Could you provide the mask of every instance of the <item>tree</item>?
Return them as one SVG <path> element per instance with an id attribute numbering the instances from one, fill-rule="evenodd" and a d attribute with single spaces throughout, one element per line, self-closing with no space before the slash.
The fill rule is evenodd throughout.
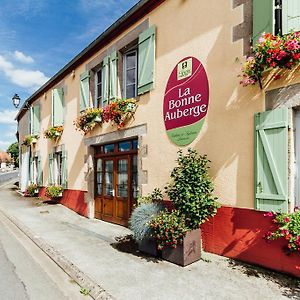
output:
<path id="1" fill-rule="evenodd" d="M 16 143 L 12 143 L 8 148 L 6 152 L 10 155 L 14 162 L 16 167 L 20 166 L 19 165 L 19 146 L 18 142 L 14 142 Z"/>

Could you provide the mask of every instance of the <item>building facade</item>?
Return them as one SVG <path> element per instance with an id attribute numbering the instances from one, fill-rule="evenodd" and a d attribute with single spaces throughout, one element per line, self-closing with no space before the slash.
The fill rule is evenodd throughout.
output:
<path id="1" fill-rule="evenodd" d="M 277 210 L 292 211 L 300 202 L 298 167 L 300 126 L 298 108 L 300 101 L 300 82 L 297 70 L 277 81 L 266 80 L 262 90 L 258 86 L 241 87 L 238 76 L 244 55 L 250 52 L 251 43 L 263 32 L 286 32 L 300 29 L 299 6 L 298 1 L 248 0 L 213 0 L 209 2 L 192 0 L 142 0 L 80 53 L 27 100 L 17 116 L 20 144 L 29 133 L 40 137 L 33 146 L 21 145 L 20 162 L 20 179 L 23 192 L 31 181 L 43 187 L 57 184 L 65 187 L 61 203 L 82 215 L 119 224 L 126 225 L 137 194 L 145 195 L 157 187 L 161 188 L 167 183 L 179 149 L 194 148 L 201 154 L 206 154 L 212 162 L 210 172 L 215 184 L 215 193 L 222 205 L 216 217 L 202 226 L 203 247 L 207 251 L 257 264 L 299 276 L 299 256 L 288 257 L 282 253 L 280 241 L 268 244 L 261 238 L 270 226 L 270 221 L 263 217 L 263 211 Z M 121 129 L 110 123 L 104 123 L 85 135 L 74 127 L 74 120 L 89 107 L 104 107 L 116 98 L 133 98 L 137 100 L 137 108 L 133 118 Z M 43 138 L 43 131 L 52 126 L 64 126 L 61 139 L 54 141 Z M 282 5 L 281 20 L 277 18 L 279 5 Z M 197 78 L 193 85 L 189 78 Z M 168 99 L 175 89 L 177 94 Z"/>

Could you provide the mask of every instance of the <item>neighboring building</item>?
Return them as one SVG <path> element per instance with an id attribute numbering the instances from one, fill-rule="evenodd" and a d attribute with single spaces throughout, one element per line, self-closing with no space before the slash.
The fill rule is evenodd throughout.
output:
<path id="1" fill-rule="evenodd" d="M 273 21 L 278 12 L 279 1 L 261 0 L 214 0 L 210 1 L 186 0 L 142 0 L 80 53 L 27 100 L 17 116 L 20 142 L 28 134 L 37 134 L 41 136 L 34 147 L 21 146 L 20 161 L 21 190 L 25 190 L 30 180 L 44 187 L 51 184 L 62 184 L 65 188 L 61 203 L 88 218 L 97 218 L 122 225 L 126 225 L 137 194 L 147 194 L 157 187 L 162 188 L 169 179 L 170 172 L 175 165 L 178 149 L 192 147 L 202 154 L 206 153 L 212 162 L 210 171 L 215 185 L 215 193 L 222 205 L 216 217 L 202 227 L 204 250 L 258 264 L 300 276 L 299 256 L 288 257 L 281 253 L 280 242 L 268 244 L 261 238 L 270 226 L 270 221 L 265 219 L 262 211 L 277 210 L 292 211 L 300 202 L 300 185 L 298 177 L 300 145 L 298 138 L 300 130 L 299 114 L 300 94 L 299 75 L 271 82 L 261 91 L 258 86 L 245 88 L 239 85 L 238 75 L 240 71 L 242 57 L 249 52 L 253 31 L 255 40 L 262 31 L 288 32 L 291 28 L 300 29 L 300 9 L 298 1 L 283 1 L 282 23 Z M 74 128 L 73 122 L 85 108 L 93 106 L 102 107 L 113 98 L 138 98 L 138 106 L 134 118 L 121 131 L 107 123 L 84 136 Z M 53 125 L 63 125 L 64 129 L 62 136 L 56 143 L 42 137 L 43 131 Z M 199 78 L 192 90 L 189 86 L 189 78 L 197 73 Z M 177 97 L 163 105 L 173 90 L 177 90 Z M 176 86 L 177 81 L 182 83 L 186 90 Z M 195 89 L 201 91 L 191 96 Z M 178 112 L 182 106 L 188 108 Z M 194 125 L 192 118 L 198 118 Z"/>

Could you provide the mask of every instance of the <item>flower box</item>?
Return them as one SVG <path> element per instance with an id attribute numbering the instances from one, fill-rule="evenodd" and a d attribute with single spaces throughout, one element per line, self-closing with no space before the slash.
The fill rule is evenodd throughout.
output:
<path id="1" fill-rule="evenodd" d="M 201 229 L 196 229 L 186 233 L 185 237 L 183 239 L 183 244 L 178 244 L 176 248 L 170 246 L 166 247 L 162 250 L 162 258 L 168 261 L 181 266 L 186 266 L 201 259 Z"/>

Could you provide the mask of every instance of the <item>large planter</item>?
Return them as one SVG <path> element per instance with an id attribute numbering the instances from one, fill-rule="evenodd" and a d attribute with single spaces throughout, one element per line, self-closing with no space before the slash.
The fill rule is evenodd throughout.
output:
<path id="1" fill-rule="evenodd" d="M 143 240 L 138 242 L 138 247 L 139 251 L 150 255 L 153 256 L 157 257 L 158 255 L 157 244 L 155 240 L 153 239 L 145 239 Z"/>
<path id="2" fill-rule="evenodd" d="M 187 233 L 183 240 L 183 243 L 179 245 L 175 248 L 167 247 L 162 250 L 162 258 L 168 261 L 181 266 L 186 266 L 201 259 L 201 233 L 200 229 L 196 229 L 191 231 Z"/>

